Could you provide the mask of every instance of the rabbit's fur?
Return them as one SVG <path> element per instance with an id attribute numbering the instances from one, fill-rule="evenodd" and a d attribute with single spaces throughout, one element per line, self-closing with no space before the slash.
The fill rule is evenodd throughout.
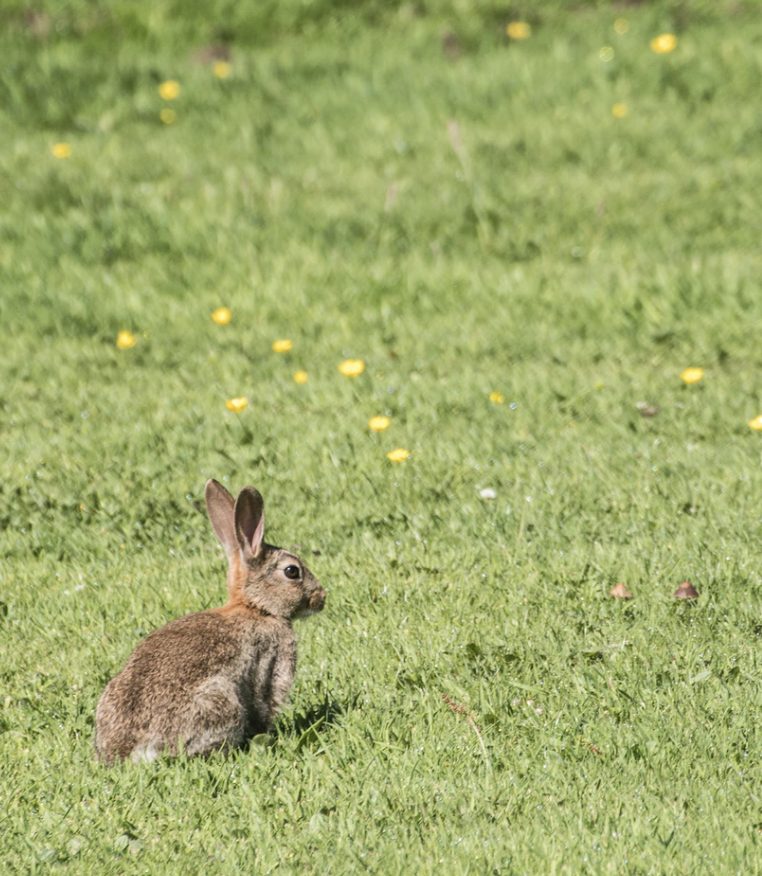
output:
<path id="1" fill-rule="evenodd" d="M 228 557 L 228 603 L 222 607 L 182 617 L 151 633 L 134 651 L 122 671 L 109 682 L 97 705 L 95 743 L 97 757 L 108 765 L 119 759 L 152 760 L 163 755 L 208 755 L 214 751 L 236 749 L 256 734 L 269 732 L 292 684 L 296 665 L 296 645 L 291 620 L 322 610 L 326 592 L 294 553 L 264 543 L 264 511 L 262 497 L 256 489 L 244 486 L 235 500 L 223 486 L 212 479 L 206 483 L 206 503 L 211 524 Z"/>

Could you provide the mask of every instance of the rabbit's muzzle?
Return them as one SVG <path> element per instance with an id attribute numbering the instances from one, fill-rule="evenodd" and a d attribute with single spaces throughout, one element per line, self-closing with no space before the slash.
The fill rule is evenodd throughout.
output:
<path id="1" fill-rule="evenodd" d="M 309 613 L 316 613 L 322 610 L 325 604 L 326 596 L 326 591 L 321 587 L 313 592 L 309 597 L 308 608 Z"/>

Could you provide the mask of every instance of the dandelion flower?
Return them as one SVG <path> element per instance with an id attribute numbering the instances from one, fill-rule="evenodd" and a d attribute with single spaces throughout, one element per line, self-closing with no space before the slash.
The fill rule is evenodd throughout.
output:
<path id="1" fill-rule="evenodd" d="M 160 111 L 159 115 L 161 122 L 166 125 L 170 125 L 175 123 L 177 117 L 175 111 L 169 108 L 164 108 Z"/>
<path id="2" fill-rule="evenodd" d="M 338 367 L 339 371 L 344 375 L 350 377 L 355 377 L 360 375 L 365 369 L 365 364 L 363 360 L 357 359 L 346 359 Z"/>
<path id="3" fill-rule="evenodd" d="M 116 345 L 121 350 L 126 350 L 134 347 L 136 343 L 135 336 L 129 331 L 123 330 L 118 333 Z"/>
<path id="4" fill-rule="evenodd" d="M 611 112 L 614 117 L 619 119 L 624 118 L 627 114 L 628 110 L 626 104 L 622 103 L 617 103 L 613 105 Z"/>
<path id="5" fill-rule="evenodd" d="M 59 159 L 64 159 L 70 157 L 71 153 L 71 147 L 69 143 L 63 142 L 59 142 L 54 145 L 51 150 L 53 156 Z"/>
<path id="6" fill-rule="evenodd" d="M 410 455 L 408 450 L 402 448 L 398 448 L 387 453 L 387 458 L 394 462 L 398 462 L 397 463 L 405 461 Z"/>
<path id="7" fill-rule="evenodd" d="M 305 384 L 308 380 L 308 373 L 304 370 L 298 370 L 293 376 L 294 381 L 298 384 Z"/>
<path id="8" fill-rule="evenodd" d="M 680 376 L 683 381 L 687 384 L 693 384 L 702 380 L 703 376 L 703 369 L 696 367 L 689 367 L 682 372 Z"/>
<path id="9" fill-rule="evenodd" d="M 370 429 L 376 432 L 381 432 L 388 428 L 391 422 L 388 417 L 382 415 L 380 416 L 375 416 L 369 420 L 368 425 Z"/>
<path id="10" fill-rule="evenodd" d="M 293 347 L 293 342 L 289 339 L 280 339 L 282 340 L 277 340 L 272 344 L 272 348 L 274 352 L 281 353 L 285 353 L 290 351 Z"/>
<path id="11" fill-rule="evenodd" d="M 165 100 L 174 100 L 179 96 L 180 90 L 180 86 L 178 82 L 174 80 L 168 80 L 161 84 L 158 89 L 161 98 Z"/>
<path id="12" fill-rule="evenodd" d="M 244 397 L 238 397 L 227 400 L 225 404 L 227 409 L 235 413 L 239 413 L 247 407 L 249 401 Z"/>
<path id="13" fill-rule="evenodd" d="M 531 27 L 527 22 L 513 21 L 508 24 L 506 28 L 506 32 L 509 37 L 514 40 L 523 40 L 529 38 L 531 34 Z"/>
<path id="14" fill-rule="evenodd" d="M 616 33 L 621 35 L 625 33 L 629 30 L 629 23 L 626 19 L 622 18 L 618 18 L 614 23 L 614 29 Z"/>
<path id="15" fill-rule="evenodd" d="M 762 415 L 760 415 L 749 421 L 749 427 L 752 429 L 757 431 L 762 430 Z"/>
<path id="16" fill-rule="evenodd" d="M 213 66 L 213 73 L 217 78 L 224 79 L 229 77 L 231 70 L 231 66 L 229 62 L 225 61 L 216 61 Z"/>
<path id="17" fill-rule="evenodd" d="M 498 391 L 494 391 L 490 393 L 489 398 L 490 401 L 495 404 L 504 404 L 504 398 L 503 394 Z"/>
<path id="18" fill-rule="evenodd" d="M 226 307 L 220 307 L 214 311 L 211 315 L 212 320 L 218 325 L 227 325 L 231 320 L 232 315 L 230 309 Z"/>
<path id="19" fill-rule="evenodd" d="M 677 43 L 677 39 L 672 33 L 665 33 L 656 37 L 650 41 L 650 47 L 654 53 L 663 54 L 672 52 L 676 47 Z"/>
<path id="20" fill-rule="evenodd" d="M 599 59 L 603 62 L 608 62 L 612 61 L 615 55 L 613 48 L 609 46 L 605 46 L 600 49 L 599 54 Z"/>

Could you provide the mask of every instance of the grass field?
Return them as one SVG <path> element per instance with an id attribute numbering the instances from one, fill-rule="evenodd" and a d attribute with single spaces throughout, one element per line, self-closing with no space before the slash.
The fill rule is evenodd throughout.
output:
<path id="1" fill-rule="evenodd" d="M 3 873 L 713 874 L 762 872 L 762 437 L 748 422 L 761 413 L 762 15 L 760 2 L 520 3 L 432 0 L 415 3 L 117 1 L 109 4 L 4 1 L 0 11 L 0 867 Z M 270 541 L 297 549 L 329 591 L 325 612 L 297 626 L 301 666 L 273 740 L 230 757 L 102 768 L 92 760 L 93 714 L 98 695 L 144 635 L 176 617 L 224 602 L 225 561 L 203 511 L 206 478 L 259 487 L 266 499 Z M 663 32 L 678 37 L 674 51 L 654 53 L 649 42 Z M 505 26 L 516 19 L 532 25 L 529 38 L 508 40 Z M 337 370 L 344 359 L 363 359 L 366 370 L 352 379 Z M 672 599 L 684 579 L 700 592 L 697 601 Z M 703 379 L 688 386 L 679 375 L 689 366 L 703 368 Z M 619 581 L 635 595 L 629 603 L 607 596 Z M 378 435 L 366 423 L 377 414 L 392 420 Z M 233 313 L 227 326 L 209 318 L 222 305 Z M 238 415 L 224 403 L 239 396 L 249 403 Z M 386 458 L 395 447 L 410 451 L 401 464 Z M 128 350 L 115 345 L 124 330 L 136 340 Z M 278 338 L 294 342 L 286 354 L 272 351 Z"/>

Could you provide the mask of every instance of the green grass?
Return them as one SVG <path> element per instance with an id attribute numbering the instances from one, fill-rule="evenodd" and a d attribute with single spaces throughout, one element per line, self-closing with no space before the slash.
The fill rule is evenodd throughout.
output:
<path id="1" fill-rule="evenodd" d="M 11 873 L 717 874 L 762 872 L 762 582 L 758 564 L 762 517 L 762 445 L 746 423 L 761 412 L 762 22 L 760 3 L 533 4 L 336 2 L 39 4 L 36 17 L 15 0 L 0 8 L 0 647 L 0 871 Z M 262 489 L 272 541 L 299 549 L 329 592 L 326 611 L 298 626 L 300 671 L 272 742 L 230 757 L 102 768 L 92 760 L 93 710 L 103 687 L 150 629 L 223 601 L 225 563 L 202 509 L 206 478 Z M 231 42 L 232 74 L 223 82 L 192 58 L 200 46 Z M 158 87 L 167 78 L 181 82 L 174 126 L 161 125 Z M 514 17 L 532 22 L 532 38 L 508 44 L 503 28 Z M 655 56 L 648 40 L 666 30 L 679 36 L 673 54 Z M 695 603 L 675 603 L 671 593 L 686 578 L 701 592 Z M 351 380 L 336 370 L 346 356 L 365 360 L 365 373 Z M 685 387 L 678 376 L 690 364 L 705 368 L 703 382 Z M 385 412 L 393 421 L 386 433 L 370 434 L 367 419 Z M 209 313 L 224 304 L 234 312 L 230 326 L 214 326 Z M 636 595 L 627 605 L 606 596 L 619 580 Z M 240 418 L 224 409 L 233 395 L 250 399 Z M 115 348 L 120 329 L 136 333 L 133 350 Z M 454 119 L 464 148 L 458 157 L 447 132 Z M 396 446 L 412 452 L 399 466 L 385 457 Z M 659 405 L 658 417 L 641 418 L 639 401 Z M 70 142 L 71 158 L 54 159 L 51 146 Z M 270 350 L 278 337 L 294 340 L 288 355 Z M 612 23 L 624 14 L 631 27 L 620 37 Z"/>

